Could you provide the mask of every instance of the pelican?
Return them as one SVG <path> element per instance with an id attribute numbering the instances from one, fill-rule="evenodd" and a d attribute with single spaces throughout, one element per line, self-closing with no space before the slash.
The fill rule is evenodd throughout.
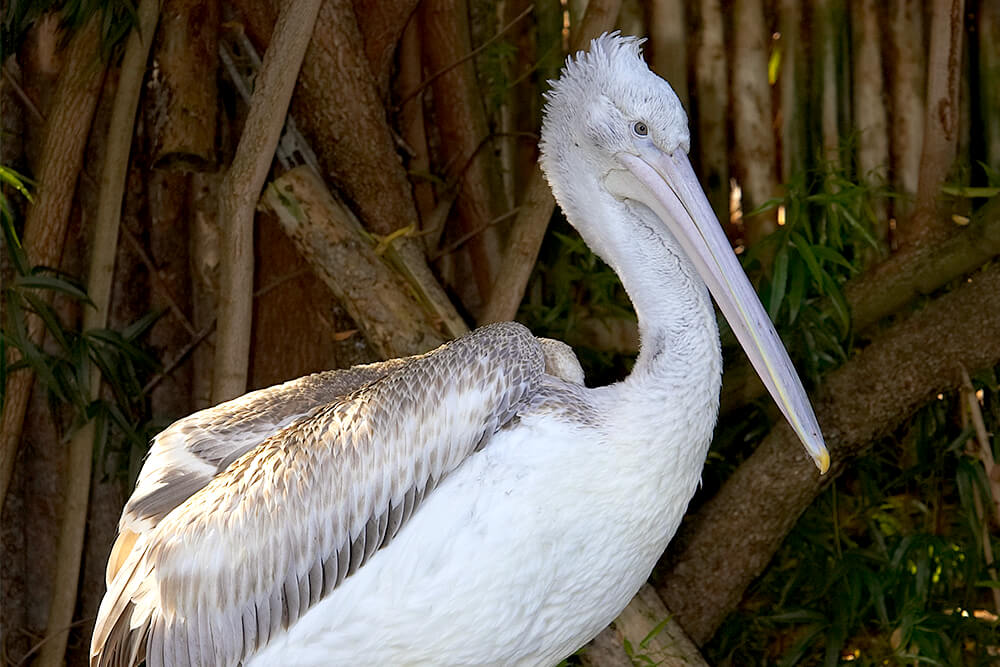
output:
<path id="1" fill-rule="evenodd" d="M 91 665 L 210 665 L 552 665 L 579 648 L 615 618 L 642 585 L 675 532 L 700 477 L 718 411 L 722 361 L 712 294 L 790 424 L 821 471 L 830 463 L 813 411 L 788 356 L 717 222 L 688 162 L 689 135 L 685 112 L 669 84 L 651 73 L 641 58 L 639 39 L 606 33 L 569 61 L 548 94 L 540 161 L 560 205 L 584 239 L 620 276 L 637 312 L 642 348 L 630 377 L 610 386 L 586 388 L 574 356 L 561 344 L 537 339 L 516 322 L 486 326 L 423 355 L 314 375 L 246 395 L 182 419 L 156 437 L 119 525 L 91 648 Z"/>

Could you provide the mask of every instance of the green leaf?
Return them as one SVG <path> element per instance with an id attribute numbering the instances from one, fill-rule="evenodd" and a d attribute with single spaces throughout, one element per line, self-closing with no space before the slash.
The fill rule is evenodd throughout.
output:
<path id="1" fill-rule="evenodd" d="M 87 304 L 94 305 L 85 291 L 72 283 L 57 276 L 36 273 L 16 277 L 14 282 L 15 286 L 22 289 L 36 289 L 47 290 L 61 293 Z"/>
<path id="2" fill-rule="evenodd" d="M 813 278 L 813 283 L 823 295 L 823 277 L 825 274 L 813 252 L 811 244 L 798 232 L 793 231 L 790 235 L 792 244 L 798 249 L 801 256 Z"/>
<path id="3" fill-rule="evenodd" d="M 1000 187 L 980 187 L 958 186 L 943 186 L 941 191 L 945 194 L 965 198 L 988 198 L 1000 194 Z"/>
<path id="4" fill-rule="evenodd" d="M 768 314 L 772 321 L 776 320 L 781 305 L 786 291 L 788 275 L 789 258 L 788 247 L 784 245 L 776 256 L 774 261 L 770 292 L 768 302 Z"/>
<path id="5" fill-rule="evenodd" d="M 802 305 L 805 291 L 806 275 L 806 271 L 799 256 L 791 256 L 789 266 L 789 272 L 791 276 L 791 284 L 786 298 L 789 306 L 789 315 L 788 324 L 794 324 Z"/>

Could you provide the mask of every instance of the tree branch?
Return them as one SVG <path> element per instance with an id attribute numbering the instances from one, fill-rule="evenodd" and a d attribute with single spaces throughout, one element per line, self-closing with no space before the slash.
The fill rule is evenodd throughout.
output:
<path id="1" fill-rule="evenodd" d="M 821 479 L 787 425 L 782 421 L 712 499 L 680 529 L 665 560 L 665 578 L 657 590 L 694 641 L 700 644 L 710 638 L 726 614 L 735 607 L 747 586 L 762 571 L 802 511 L 812 502 L 826 483 L 877 438 L 891 431 L 937 393 L 953 389 L 960 384 L 959 365 L 976 370 L 1000 363 L 1000 266 L 994 265 L 877 336 L 868 347 L 826 378 L 815 406 L 834 461 L 833 474 Z"/>
<path id="2" fill-rule="evenodd" d="M 149 52 L 159 16 L 160 0 L 143 0 L 137 9 L 138 23 L 133 29 L 127 42 L 109 125 L 94 226 L 87 292 L 94 305 L 83 310 L 83 331 L 105 328 L 109 311 L 123 195 L 137 107 Z M 62 665 L 76 601 L 88 509 L 95 430 L 95 420 L 90 420 L 73 434 L 68 449 L 68 460 L 63 514 L 60 525 L 52 596 L 47 625 L 51 639 L 43 646 L 37 664 L 43 667 L 57 667 Z M 101 372 L 96 368 L 89 368 L 89 399 L 94 400 L 100 396 Z"/>
<path id="3" fill-rule="evenodd" d="M 225 177 L 220 191 L 219 216 L 224 227 L 222 248 L 221 285 L 212 400 L 216 403 L 241 395 L 246 389 L 252 317 L 253 259 L 253 229 L 254 211 L 274 155 L 300 67 L 312 34 L 321 0 L 289 0 L 282 7 L 275 25 L 270 46 L 265 54 L 257 79 L 246 122 L 233 162 Z"/>
<path id="4" fill-rule="evenodd" d="M 23 241 L 28 260 L 35 266 L 58 267 L 61 259 L 76 183 L 81 170 L 87 138 L 106 72 L 106 64 L 100 61 L 100 14 L 98 11 L 72 38 L 67 48 L 65 68 L 59 78 L 52 110 L 48 117 L 37 178 L 38 184 L 34 202 L 28 209 Z M 6 496 L 13 469 L 34 376 L 29 368 L 7 376 L 3 411 L 0 420 L 0 510 Z M 38 345 L 43 337 L 43 325 L 39 317 L 28 313 L 26 327 L 30 339 Z M 10 350 L 8 364 L 20 359 Z"/>
<path id="5" fill-rule="evenodd" d="M 444 339 L 429 323 L 420 305 L 411 296 L 412 291 L 404 280 L 377 256 L 371 242 L 351 213 L 333 199 L 319 177 L 311 168 L 303 166 L 289 171 L 274 182 L 265 192 L 262 202 L 275 212 L 283 228 L 316 273 L 339 299 L 351 317 L 362 329 L 368 342 L 385 359 L 424 352 L 442 343 Z"/>

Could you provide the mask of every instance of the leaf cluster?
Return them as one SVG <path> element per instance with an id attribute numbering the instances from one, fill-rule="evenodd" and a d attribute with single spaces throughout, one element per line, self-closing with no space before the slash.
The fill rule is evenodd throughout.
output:
<path id="1" fill-rule="evenodd" d="M 136 6 L 132 0 L 10 0 L 4 11 L 4 16 L 0 29 L 0 61 L 19 47 L 30 27 L 46 14 L 55 12 L 59 14 L 62 27 L 69 34 L 83 26 L 94 14 L 100 12 L 102 18 L 101 29 L 102 58 L 109 59 L 115 52 L 116 48 L 137 22 Z"/>
<path id="2" fill-rule="evenodd" d="M 17 232 L 14 213 L 7 197 L 0 191 L 0 221 L 8 257 L 14 274 L 2 290 L 3 318 L 0 330 L 0 408 L 3 404 L 9 375 L 30 370 L 47 393 L 54 414 L 68 414 L 65 431 L 68 435 L 91 419 L 97 420 L 95 444 L 100 458 L 112 440 L 111 425 L 136 451 L 144 451 L 147 438 L 148 407 L 143 386 L 144 380 L 159 369 L 159 362 L 142 347 L 140 340 L 159 317 L 159 313 L 150 313 L 121 330 L 104 328 L 82 331 L 68 324 L 51 302 L 56 295 L 87 307 L 94 307 L 83 286 L 70 276 L 51 268 L 31 265 Z M 29 198 L 28 183 L 12 169 L 0 168 L 0 181 Z M 90 376 L 92 366 L 98 368 L 111 397 L 91 399 Z M 37 344 L 29 334 L 29 318 L 32 314 L 40 319 L 49 344 Z M 17 351 L 13 363 L 8 363 L 8 347 Z"/>
<path id="3" fill-rule="evenodd" d="M 922 409 L 900 433 L 877 444 L 874 451 L 841 477 L 806 511 L 776 556 L 773 566 L 756 582 L 737 611 L 731 614 L 705 652 L 711 664 L 837 665 L 847 660 L 859 664 L 994 665 L 1000 646 L 1000 630 L 989 589 L 996 586 L 983 553 L 983 538 L 990 538 L 995 553 L 1000 546 L 977 507 L 992 507 L 983 465 L 969 455 L 967 446 L 974 433 L 957 420 L 958 398 L 944 397 Z M 983 410 L 988 429 L 1000 426 L 1000 393 L 995 369 L 979 376 L 976 385 L 983 389 Z"/>

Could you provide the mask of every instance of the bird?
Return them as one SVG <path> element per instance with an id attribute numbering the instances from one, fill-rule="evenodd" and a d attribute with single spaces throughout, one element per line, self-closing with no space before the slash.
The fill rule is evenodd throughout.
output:
<path id="1" fill-rule="evenodd" d="M 568 221 L 620 277 L 639 319 L 640 351 L 629 377 L 607 386 L 587 387 L 575 356 L 565 344 L 538 338 L 514 321 L 487 325 L 425 354 L 307 376 L 204 409 L 174 423 L 154 439 L 133 493 L 124 508 L 91 644 L 91 665 L 354 665 L 552 665 L 573 653 L 613 621 L 643 584 L 678 527 L 698 484 L 718 414 L 723 361 L 713 297 L 774 399 L 821 473 L 831 461 L 811 406 L 790 359 L 704 196 L 687 156 L 690 142 L 686 113 L 671 87 L 644 64 L 639 38 L 605 33 L 568 60 L 546 95 L 539 162 Z"/>

